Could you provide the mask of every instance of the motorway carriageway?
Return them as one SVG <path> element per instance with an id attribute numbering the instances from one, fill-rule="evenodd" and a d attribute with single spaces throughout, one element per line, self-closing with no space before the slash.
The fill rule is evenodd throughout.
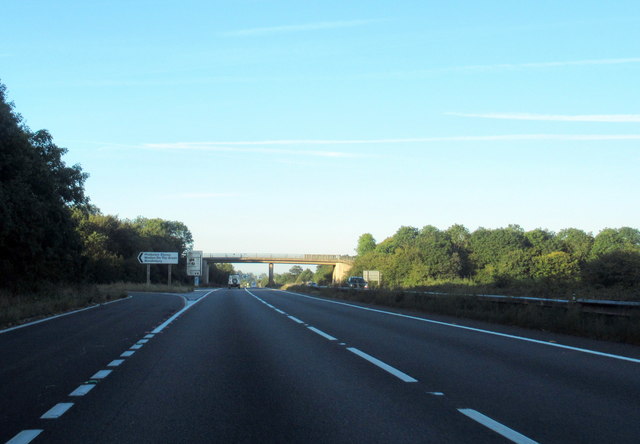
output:
<path id="1" fill-rule="evenodd" d="M 0 333 L 0 442 L 105 442 L 386 442 L 542 442 L 640 442 L 640 348 L 439 316 L 420 314 L 269 289 L 208 289 L 183 295 L 134 293 L 130 298 Z"/>

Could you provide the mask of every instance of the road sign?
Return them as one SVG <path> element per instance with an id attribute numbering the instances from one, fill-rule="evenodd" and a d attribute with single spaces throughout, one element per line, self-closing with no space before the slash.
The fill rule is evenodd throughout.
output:
<path id="1" fill-rule="evenodd" d="M 379 270 L 364 270 L 363 273 L 363 278 L 368 282 L 375 282 L 379 285 L 381 281 L 381 274 Z"/>
<path id="2" fill-rule="evenodd" d="M 187 276 L 201 276 L 202 272 L 202 251 L 188 251 L 187 254 Z"/>
<path id="3" fill-rule="evenodd" d="M 178 264 L 179 257 L 179 253 L 175 252 L 140 252 L 138 256 L 138 261 L 142 264 Z"/>

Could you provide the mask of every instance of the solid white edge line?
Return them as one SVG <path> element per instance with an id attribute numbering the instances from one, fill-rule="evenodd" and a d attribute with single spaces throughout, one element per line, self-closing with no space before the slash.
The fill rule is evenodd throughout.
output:
<path id="1" fill-rule="evenodd" d="M 18 329 L 35 325 L 55 319 L 85 311 L 99 307 L 105 305 L 111 304 L 115 302 L 119 302 L 133 298 L 130 295 L 125 298 L 123 298 L 91 306 L 52 316 L 46 318 L 12 327 L 2 330 L 0 330 L 0 334 L 10 332 Z"/>
<path id="2" fill-rule="evenodd" d="M 70 409 L 75 403 L 58 403 L 39 418 L 44 419 L 56 419 L 60 417 Z"/>
<path id="3" fill-rule="evenodd" d="M 334 341 L 338 339 L 316 328 L 311 326 L 307 326 L 308 329 L 325 338 L 331 341 Z"/>
<path id="4" fill-rule="evenodd" d="M 464 415 L 490 429 L 517 444 L 538 444 L 537 442 L 521 434 L 475 410 L 471 409 L 458 409 L 458 411 Z"/>
<path id="5" fill-rule="evenodd" d="M 397 369 L 358 349 L 353 347 L 349 347 L 346 349 L 357 355 L 389 373 L 405 382 L 412 383 L 418 381 L 405 373 Z"/>
<path id="6" fill-rule="evenodd" d="M 194 306 L 199 303 L 212 293 L 221 289 L 215 289 L 208 292 L 198 299 L 192 303 L 188 304 L 164 322 L 154 329 L 151 333 L 155 335 L 160 332 L 183 313 Z"/>
<path id="7" fill-rule="evenodd" d="M 416 320 L 423 322 L 445 326 L 492 335 L 553 347 L 564 349 L 615 359 L 636 363 L 640 363 L 640 359 L 632 358 L 620 355 L 612 354 L 554 343 L 518 336 L 481 329 L 432 320 L 424 318 L 376 309 L 354 305 L 342 302 L 328 300 L 324 299 L 283 290 L 272 290 L 275 291 L 280 291 L 294 295 L 333 304 L 343 305 L 354 308 Z"/>
<path id="8" fill-rule="evenodd" d="M 84 384 L 82 385 L 81 385 L 68 395 L 69 396 L 75 396 L 73 397 L 79 396 L 83 396 L 85 395 L 95 387 L 95 384 Z"/>
<path id="9" fill-rule="evenodd" d="M 124 361 L 124 359 L 117 359 L 112 361 L 106 366 L 111 367 L 116 367 L 121 365 Z"/>
<path id="10" fill-rule="evenodd" d="M 15 435 L 13 438 L 6 442 L 6 444 L 28 444 L 39 435 L 44 431 L 41 429 L 34 429 L 30 430 L 24 430 Z"/>
<path id="11" fill-rule="evenodd" d="M 89 379 L 103 379 L 107 377 L 112 371 L 113 370 L 101 370 L 97 372 Z"/>
<path id="12" fill-rule="evenodd" d="M 274 309 L 275 311 L 281 314 L 285 315 L 287 314 L 283 311 L 279 309 L 275 308 Z"/>

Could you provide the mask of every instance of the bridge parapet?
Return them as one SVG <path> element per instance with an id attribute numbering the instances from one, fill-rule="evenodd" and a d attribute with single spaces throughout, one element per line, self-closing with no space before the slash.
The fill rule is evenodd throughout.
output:
<path id="1" fill-rule="evenodd" d="M 273 264 L 277 263 L 282 264 L 299 264 L 322 265 L 329 265 L 333 266 L 333 282 L 342 282 L 346 277 L 348 272 L 352 267 L 355 257 L 344 255 L 304 254 L 277 254 L 255 253 L 207 253 L 203 255 L 204 277 L 203 282 L 208 283 L 209 263 L 265 263 L 269 264 L 269 281 L 273 284 Z"/>
<path id="2" fill-rule="evenodd" d="M 345 255 L 308 254 L 282 254 L 260 253 L 207 253 L 202 256 L 206 259 L 223 259 L 230 262 L 236 260 L 243 262 L 249 262 L 253 260 L 263 262 L 271 260 L 278 262 L 284 262 L 295 263 L 296 260 L 302 263 L 343 263 L 352 264 L 355 258 L 351 256 Z"/>

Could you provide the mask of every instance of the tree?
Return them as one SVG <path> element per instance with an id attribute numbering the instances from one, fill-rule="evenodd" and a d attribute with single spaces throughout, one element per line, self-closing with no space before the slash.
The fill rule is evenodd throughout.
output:
<path id="1" fill-rule="evenodd" d="M 618 250 L 602 254 L 587 263 L 583 271 L 584 280 L 593 285 L 608 287 L 615 286 L 628 287 L 640 287 L 640 252 L 636 251 L 622 250 Z"/>
<path id="2" fill-rule="evenodd" d="M 529 242 L 532 255 L 545 255 L 555 251 L 560 251 L 562 248 L 562 244 L 556 237 L 555 233 L 545 229 L 539 228 L 532 230 L 525 233 L 525 237 Z"/>
<path id="3" fill-rule="evenodd" d="M 617 251 L 640 251 L 640 230 L 635 229 L 628 227 L 623 227 L 619 229 L 605 228 L 595 237 L 590 257 L 594 259 L 605 254 Z"/>
<path id="4" fill-rule="evenodd" d="M 497 266 L 500 262 L 504 262 L 506 255 L 510 252 L 516 250 L 525 250 L 530 245 L 522 230 L 516 225 L 509 225 L 509 227 L 496 229 L 492 230 L 483 228 L 479 228 L 471 234 L 469 241 L 470 249 L 470 258 L 477 271 L 488 265 Z"/>
<path id="5" fill-rule="evenodd" d="M 383 253 L 393 253 L 398 248 L 405 248 L 413 244 L 413 242 L 418 235 L 419 231 L 417 228 L 409 226 L 401 226 L 393 236 L 384 240 L 384 241 L 377 245 L 376 250 Z"/>
<path id="6" fill-rule="evenodd" d="M 231 274 L 236 274 L 233 265 L 229 263 L 219 263 L 215 264 L 210 264 L 209 269 L 209 283 L 214 284 L 226 286 L 228 282 L 228 279 Z"/>
<path id="7" fill-rule="evenodd" d="M 358 256 L 361 256 L 371 251 L 375 250 L 376 244 L 374 237 L 369 233 L 363 233 L 358 240 L 358 244 L 356 250 Z"/>
<path id="8" fill-rule="evenodd" d="M 580 269 L 577 259 L 572 256 L 568 253 L 559 251 L 555 251 L 551 253 L 539 256 L 533 258 L 533 269 L 532 274 L 534 278 L 555 281 L 562 281 L 573 280 L 579 277 Z"/>
<path id="9" fill-rule="evenodd" d="M 314 281 L 320 285 L 328 285 L 332 283 L 333 273 L 333 265 L 318 265 L 314 274 Z"/>
<path id="10" fill-rule="evenodd" d="M 303 269 L 302 267 L 298 265 L 295 265 L 290 268 L 289 273 L 293 275 L 296 279 L 303 271 Z"/>
<path id="11" fill-rule="evenodd" d="M 471 275 L 473 271 L 472 263 L 469 257 L 469 248 L 471 235 L 468 229 L 462 225 L 456 224 L 448 228 L 445 233 L 450 239 L 452 243 L 454 252 L 460 260 L 460 277 L 467 277 Z"/>
<path id="12" fill-rule="evenodd" d="M 304 283 L 309 282 L 313 280 L 314 274 L 311 270 L 307 268 L 297 277 L 296 282 L 300 283 Z"/>
<path id="13" fill-rule="evenodd" d="M 0 221 L 0 250 L 2 254 L 0 261 L 0 276 L 11 277 L 0 280 L 0 287 L 30 285 L 35 279 L 51 281 L 76 281 L 80 279 L 80 254 L 82 245 L 75 230 L 70 207 L 88 205 L 83 188 L 87 176 L 79 166 L 67 167 L 62 158 L 66 150 L 55 145 L 49 133 L 43 130 L 33 133 L 23 124 L 20 116 L 13 111 L 13 104 L 6 101 L 6 87 L 0 83 Z"/>
<path id="14" fill-rule="evenodd" d="M 156 251 L 177 251 L 181 254 L 184 254 L 193 247 L 193 240 L 192 235 L 188 228 L 181 222 L 164 220 L 159 218 L 150 218 L 138 217 L 132 221 L 133 226 L 138 230 L 140 234 L 151 242 L 158 244 Z"/>
<path id="15" fill-rule="evenodd" d="M 570 254 L 579 264 L 583 264 L 587 260 L 590 255 L 594 240 L 593 236 L 591 234 L 575 228 L 568 228 L 560 231 L 557 236 L 558 240 L 563 244 L 562 250 Z"/>

